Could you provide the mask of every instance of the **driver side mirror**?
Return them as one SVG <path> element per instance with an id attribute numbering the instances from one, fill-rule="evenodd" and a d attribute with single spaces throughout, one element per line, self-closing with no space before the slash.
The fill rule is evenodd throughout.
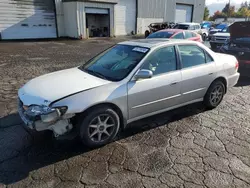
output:
<path id="1" fill-rule="evenodd" d="M 138 71 L 134 78 L 137 80 L 142 79 L 147 79 L 152 78 L 153 74 L 153 72 L 149 70 L 143 69 L 139 71 Z"/>

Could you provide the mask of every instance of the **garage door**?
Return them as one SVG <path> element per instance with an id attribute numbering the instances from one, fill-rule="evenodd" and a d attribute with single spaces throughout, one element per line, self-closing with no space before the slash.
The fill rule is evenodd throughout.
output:
<path id="1" fill-rule="evenodd" d="M 117 2 L 119 3 L 115 5 L 115 25 L 116 29 L 115 31 L 115 35 L 124 35 L 131 34 L 132 30 L 135 34 L 136 16 L 136 0 L 120 0 Z"/>
<path id="2" fill-rule="evenodd" d="M 92 14 L 109 14 L 109 13 L 108 9 L 96 8 L 87 8 L 89 7 L 85 8 L 85 13 Z"/>
<path id="3" fill-rule="evenodd" d="M 176 23 L 185 22 L 192 22 L 192 18 L 193 6 L 189 5 L 183 5 L 177 4 L 176 6 L 176 10 L 175 21 Z"/>
<path id="4" fill-rule="evenodd" d="M 54 6 L 54 0 L 0 0 L 0 31 L 2 39 L 21 39 L 44 38 L 57 38 L 55 19 Z"/>

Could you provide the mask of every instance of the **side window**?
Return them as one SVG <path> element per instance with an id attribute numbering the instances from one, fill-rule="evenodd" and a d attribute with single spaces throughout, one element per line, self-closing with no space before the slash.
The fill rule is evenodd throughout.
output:
<path id="1" fill-rule="evenodd" d="M 185 38 L 188 39 L 193 37 L 191 32 L 185 31 Z"/>
<path id="2" fill-rule="evenodd" d="M 183 33 L 181 33 L 183 32 L 179 33 L 174 36 L 173 35 L 173 39 L 184 39 Z"/>
<path id="3" fill-rule="evenodd" d="M 192 33 L 192 37 L 197 37 L 197 34 L 193 32 Z"/>
<path id="4" fill-rule="evenodd" d="M 150 70 L 153 72 L 153 75 L 157 75 L 166 73 L 177 70 L 177 63 L 176 58 L 175 47 L 171 46 L 172 47 L 165 47 L 155 51 L 145 60 L 145 62 L 141 68 L 141 69 L 145 69 Z"/>
<path id="5" fill-rule="evenodd" d="M 208 54 L 205 50 L 206 62 L 207 63 L 214 62 L 214 61 L 210 54 Z"/>
<path id="6" fill-rule="evenodd" d="M 180 45 L 179 48 L 182 64 L 182 68 L 187 68 L 199 65 L 205 64 L 206 62 L 206 58 L 203 50 L 197 46 L 195 45 Z"/>
<path id="7" fill-rule="evenodd" d="M 200 29 L 200 26 L 199 25 L 195 25 L 195 29 L 198 30 Z"/>
<path id="8" fill-rule="evenodd" d="M 195 30 L 195 29 L 194 25 L 190 25 L 189 28 L 189 30 Z"/>

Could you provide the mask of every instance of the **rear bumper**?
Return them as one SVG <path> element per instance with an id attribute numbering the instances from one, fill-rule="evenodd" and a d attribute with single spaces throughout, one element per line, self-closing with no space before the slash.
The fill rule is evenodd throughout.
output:
<path id="1" fill-rule="evenodd" d="M 227 80 L 228 80 L 228 87 L 232 87 L 236 85 L 238 82 L 240 75 L 241 74 L 237 72 L 237 73 L 231 76 L 229 76 Z"/>

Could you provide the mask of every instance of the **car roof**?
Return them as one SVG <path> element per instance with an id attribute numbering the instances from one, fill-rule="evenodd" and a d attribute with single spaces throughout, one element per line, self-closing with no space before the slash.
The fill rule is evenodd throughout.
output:
<path id="1" fill-rule="evenodd" d="M 179 23 L 177 24 L 184 25 L 201 25 L 199 23 L 187 22 L 182 22 L 184 23 Z"/>
<path id="2" fill-rule="evenodd" d="M 161 45 L 168 44 L 172 45 L 171 44 L 175 45 L 176 44 L 197 44 L 197 42 L 192 41 L 188 40 L 174 39 L 169 39 L 157 38 L 153 39 L 154 38 L 150 39 L 143 39 L 127 41 L 122 42 L 118 43 L 118 44 L 134 46 L 138 46 L 148 48 L 152 48 Z"/>
<path id="3" fill-rule="evenodd" d="M 176 33 L 184 31 L 185 30 L 179 29 L 164 29 L 156 32 L 171 32 Z"/>

